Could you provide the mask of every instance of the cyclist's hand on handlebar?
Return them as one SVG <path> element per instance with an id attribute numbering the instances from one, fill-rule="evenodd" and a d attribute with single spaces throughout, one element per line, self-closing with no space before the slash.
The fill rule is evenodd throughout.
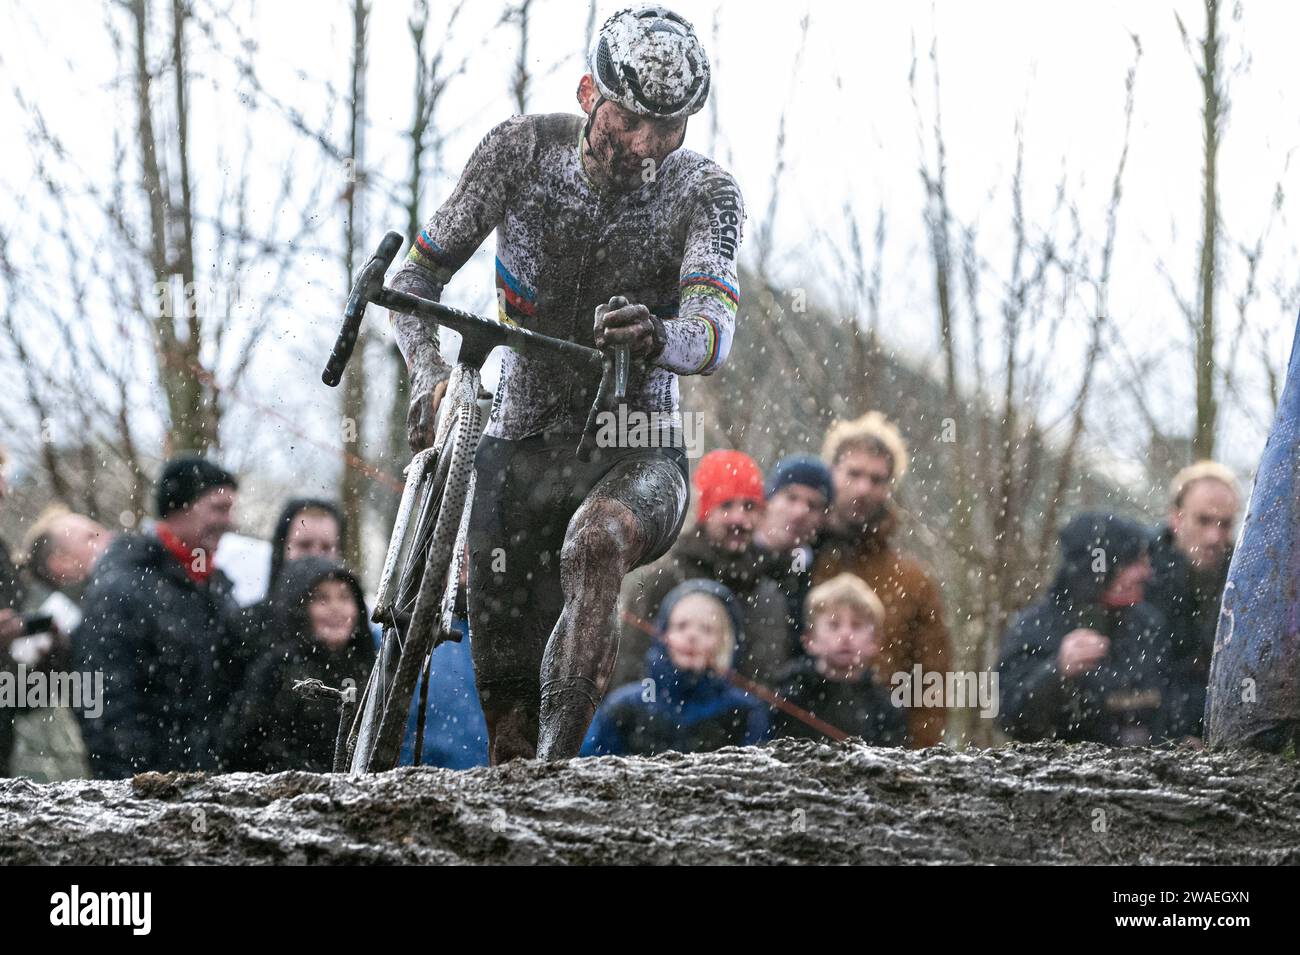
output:
<path id="1" fill-rule="evenodd" d="M 596 347 L 603 348 L 624 345 L 628 345 L 632 356 L 639 357 L 650 356 L 662 350 L 662 321 L 653 317 L 646 306 L 639 304 L 630 304 L 624 296 L 614 296 L 607 305 L 597 306 L 594 331 Z"/>
<path id="2" fill-rule="evenodd" d="M 408 408 L 407 421 L 407 431 L 408 443 L 412 452 L 418 452 L 433 445 L 436 434 L 436 426 L 438 410 L 447 388 L 448 380 L 444 379 L 434 386 L 431 391 L 423 391 L 413 396 Z"/>

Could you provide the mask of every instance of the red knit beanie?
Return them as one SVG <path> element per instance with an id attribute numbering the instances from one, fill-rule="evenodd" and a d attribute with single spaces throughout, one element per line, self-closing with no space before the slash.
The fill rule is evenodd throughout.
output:
<path id="1" fill-rule="evenodd" d="M 761 470 L 753 459 L 742 452 L 729 450 L 715 450 L 703 456 L 694 471 L 693 480 L 698 498 L 698 520 L 704 522 L 714 507 L 731 500 L 751 500 L 761 503 L 764 499 L 763 476 Z"/>

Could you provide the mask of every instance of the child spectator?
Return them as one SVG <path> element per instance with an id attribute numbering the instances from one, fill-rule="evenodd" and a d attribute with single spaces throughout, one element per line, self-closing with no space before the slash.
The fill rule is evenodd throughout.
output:
<path id="1" fill-rule="evenodd" d="M 312 556 L 286 562 L 273 592 L 268 634 L 275 640 L 256 660 L 224 724 L 222 735 L 226 768 L 233 770 L 277 771 L 294 769 L 328 773 L 332 768 L 339 718 L 337 702 L 305 700 L 292 691 L 297 680 L 316 679 L 338 689 L 354 688 L 359 698 L 376 657 L 360 587 L 354 576 L 332 559 Z"/>
<path id="2" fill-rule="evenodd" d="M 809 625 L 801 639 L 807 656 L 791 662 L 781 683 L 780 695 L 807 713 L 853 737 L 859 737 L 871 745 L 891 746 L 902 745 L 907 742 L 907 723 L 902 711 L 891 704 L 888 690 L 877 681 L 872 669 L 880 653 L 885 612 L 879 597 L 859 578 L 845 572 L 812 589 L 807 598 L 806 615 Z M 772 735 L 824 739 L 822 731 L 788 713 L 776 711 Z"/>
<path id="3" fill-rule="evenodd" d="M 657 638 L 647 653 L 647 678 L 627 685 L 612 693 L 598 710 L 580 755 L 652 755 L 668 751 L 688 753 L 712 751 L 728 745 L 753 745 L 765 739 L 769 729 L 768 707 L 731 684 L 726 678 L 743 635 L 740 610 L 733 594 L 723 585 L 699 578 L 681 582 L 663 599 L 655 623 Z"/>

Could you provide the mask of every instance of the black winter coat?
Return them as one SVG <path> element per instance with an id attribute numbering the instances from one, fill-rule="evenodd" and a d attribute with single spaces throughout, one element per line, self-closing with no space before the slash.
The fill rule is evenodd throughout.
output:
<path id="1" fill-rule="evenodd" d="M 828 680 L 817 671 L 815 659 L 807 657 L 789 664 L 780 684 L 779 694 L 791 703 L 852 737 L 860 737 L 867 745 L 900 746 L 907 742 L 907 722 L 903 710 L 893 705 L 887 688 L 877 683 L 869 672 L 857 682 L 849 683 Z M 818 729 L 779 709 L 773 709 L 773 738 L 790 737 L 824 740 L 828 738 Z"/>
<path id="2" fill-rule="evenodd" d="M 11 557 L 7 545 L 0 540 L 0 609 L 9 609 L 19 613 L 24 600 L 24 592 L 19 573 Z M 14 724 L 15 710 L 11 707 L 0 708 L 0 778 L 8 775 L 10 758 L 13 750 Z M 4 649 L 0 649 L 0 669 L 17 670 L 11 658 Z"/>
<path id="3" fill-rule="evenodd" d="M 1162 615 L 1145 603 L 1109 612 L 1094 605 L 1077 606 L 1056 591 L 1015 618 L 1005 635 L 999 668 L 1001 704 L 999 716 L 1003 730 L 1015 739 L 1029 741 L 1050 738 L 1071 742 L 1088 741 L 1111 745 L 1154 745 L 1177 737 L 1182 720 L 1178 685 L 1173 678 L 1170 635 Z M 1063 679 L 1057 671 L 1057 655 L 1064 636 L 1081 626 L 1096 630 L 1110 639 L 1110 652 L 1098 667 L 1073 679 Z"/>
<path id="4" fill-rule="evenodd" d="M 317 679 L 336 689 L 354 688 L 359 700 L 377 655 L 359 582 L 338 563 L 323 557 L 305 557 L 285 563 L 267 609 L 265 632 L 270 642 L 253 663 L 222 727 L 223 760 L 230 770 L 273 772 L 293 769 L 327 773 L 332 767 L 339 720 L 339 705 L 332 701 L 304 700 L 292 691 L 297 680 Z M 348 645 L 335 652 L 313 638 L 306 605 L 313 589 L 325 579 L 341 579 L 350 586 L 358 608 L 357 624 Z"/>
<path id="5" fill-rule="evenodd" d="M 1174 544 L 1170 528 L 1162 527 L 1153 538 L 1150 547 L 1154 576 L 1147 588 L 1147 601 L 1165 616 L 1171 632 L 1175 672 L 1180 684 L 1181 708 L 1185 716 L 1181 734 L 1201 737 L 1210 662 L 1231 553 L 1230 551 L 1218 572 L 1198 575 Z"/>
<path id="6" fill-rule="evenodd" d="M 143 771 L 218 770 L 213 739 L 232 694 L 234 674 L 229 663 L 240 635 L 239 608 L 231 596 L 231 581 L 217 569 L 204 584 L 195 583 L 153 533 L 119 535 L 97 563 L 83 601 L 84 620 L 72 639 L 79 670 L 103 672 L 103 711 L 101 717 L 83 719 L 82 729 L 94 774 L 101 778 L 119 778 Z"/>

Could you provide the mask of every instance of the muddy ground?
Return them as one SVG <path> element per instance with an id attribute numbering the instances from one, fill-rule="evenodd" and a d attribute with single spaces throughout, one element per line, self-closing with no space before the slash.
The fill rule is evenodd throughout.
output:
<path id="1" fill-rule="evenodd" d="M 121 782 L 76 782 L 39 786 L 20 780 L 0 780 L 0 865 L 27 863 L 1059 863 L 1300 863 L 1300 769 L 1294 760 L 1267 756 L 1038 745 L 960 752 L 943 749 L 915 752 L 784 741 L 763 747 L 692 756 L 586 759 L 562 764 L 516 763 L 501 769 L 460 772 L 413 768 L 361 779 L 299 773 L 212 776 L 147 774 Z"/>

